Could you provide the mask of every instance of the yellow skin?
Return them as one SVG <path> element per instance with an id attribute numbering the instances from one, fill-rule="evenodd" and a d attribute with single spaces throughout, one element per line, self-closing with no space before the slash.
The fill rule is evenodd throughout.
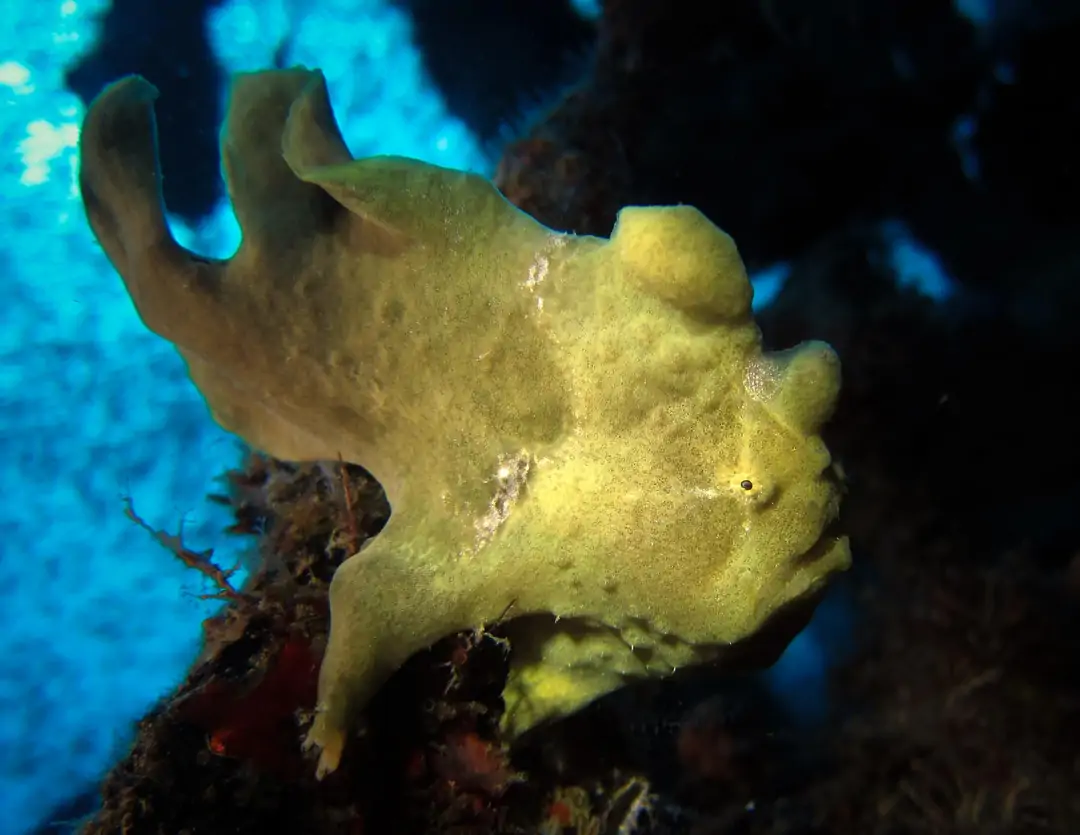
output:
<path id="1" fill-rule="evenodd" d="M 838 396 L 839 362 L 828 345 L 810 342 L 785 353 L 763 353 L 750 308 L 752 291 L 733 241 L 692 207 L 624 208 L 610 240 L 556 233 L 514 208 L 484 178 L 391 156 L 352 161 L 334 121 L 321 73 L 298 69 L 239 75 L 234 84 L 222 142 L 225 177 L 244 237 L 236 256 L 222 262 L 199 258 L 176 244 L 163 218 L 152 106 L 156 90 L 136 76 L 112 84 L 89 108 L 82 137 L 81 184 L 88 218 L 148 328 L 176 344 L 218 422 L 256 447 L 284 460 L 344 459 L 367 467 L 385 487 L 393 514 L 383 533 L 340 566 L 331 586 L 331 633 L 320 676 L 318 711 L 307 741 L 320 750 L 319 775 L 334 769 L 368 699 L 411 654 L 452 632 L 531 614 L 509 624 L 514 650 L 503 727 L 510 738 L 549 718 L 568 714 L 631 678 L 664 675 L 745 641 L 793 604 L 813 600 L 829 575 L 849 564 L 848 542 L 829 532 L 840 498 L 820 431 Z"/>

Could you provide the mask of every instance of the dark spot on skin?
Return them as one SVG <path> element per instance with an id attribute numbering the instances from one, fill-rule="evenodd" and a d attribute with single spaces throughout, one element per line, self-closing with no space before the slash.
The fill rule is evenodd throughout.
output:
<path id="1" fill-rule="evenodd" d="M 633 648 L 632 652 L 643 664 L 647 664 L 651 662 L 655 654 L 655 650 L 650 647 L 643 647 L 639 646 Z"/>

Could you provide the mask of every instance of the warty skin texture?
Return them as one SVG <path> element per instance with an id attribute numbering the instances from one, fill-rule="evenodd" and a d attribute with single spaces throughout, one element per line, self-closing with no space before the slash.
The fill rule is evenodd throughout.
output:
<path id="1" fill-rule="evenodd" d="M 511 739 L 545 720 L 568 714 L 623 683 L 723 656 L 799 605 L 811 606 L 829 576 L 850 563 L 847 540 L 831 533 L 840 494 L 820 431 L 839 394 L 839 362 L 827 344 L 809 342 L 787 352 L 764 353 L 751 313 L 751 288 L 733 241 L 692 207 L 625 207 L 610 240 L 556 233 L 514 208 L 482 177 L 394 157 L 352 160 L 336 126 L 321 73 L 296 69 L 238 75 L 221 140 L 225 177 L 244 238 L 236 255 L 222 262 L 200 258 L 175 243 L 163 216 L 150 83 L 132 76 L 109 87 L 90 105 L 81 140 L 81 183 L 88 219 L 148 328 L 175 344 L 217 421 L 255 447 L 287 461 L 342 459 L 362 465 L 381 480 L 393 510 L 385 530 L 337 569 L 331 588 L 331 628 L 309 742 L 319 750 L 319 775 L 335 768 L 369 698 L 410 655 L 449 634 L 509 617 L 512 652 L 503 729 Z"/>

